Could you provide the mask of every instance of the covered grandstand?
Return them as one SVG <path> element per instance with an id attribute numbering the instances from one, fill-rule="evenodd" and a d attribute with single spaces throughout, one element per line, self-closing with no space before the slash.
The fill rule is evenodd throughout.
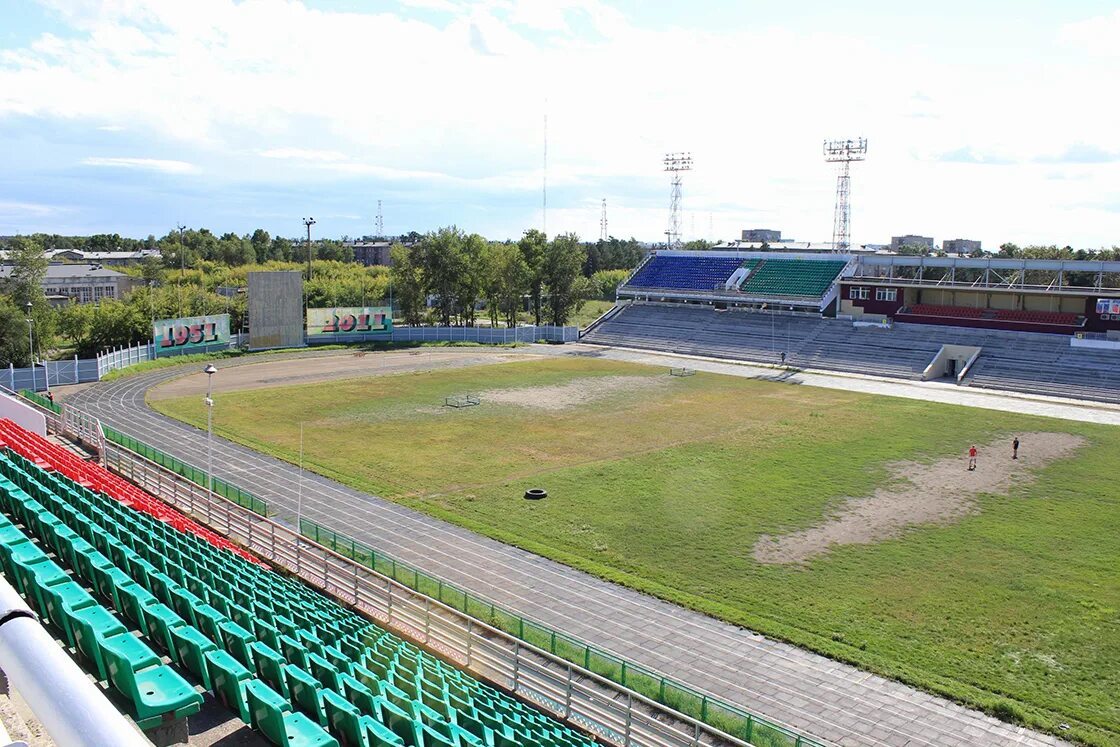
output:
<path id="1" fill-rule="evenodd" d="M 725 307 L 760 307 L 767 305 L 819 313 L 834 312 L 838 293 L 838 278 L 851 261 L 847 256 L 800 253 L 662 250 L 651 254 L 618 289 L 618 297 L 652 301 L 674 301 L 686 303 L 713 303 Z"/>
<path id="2" fill-rule="evenodd" d="M 1120 402 L 1120 262 L 1029 260 L 989 258 L 909 257 L 894 255 L 800 255 L 782 252 L 679 252 L 654 253 L 619 289 L 619 300 L 629 302 L 591 328 L 583 338 L 587 342 L 774 363 L 785 362 L 800 367 L 921 380 L 947 376 L 960 385 L 1013 390 L 1027 393 Z"/>

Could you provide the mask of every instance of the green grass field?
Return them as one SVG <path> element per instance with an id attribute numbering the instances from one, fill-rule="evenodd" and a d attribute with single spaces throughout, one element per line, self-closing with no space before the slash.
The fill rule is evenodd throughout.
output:
<path id="1" fill-rule="evenodd" d="M 1057 731 L 1059 722 L 1073 726 L 1061 734 L 1094 744 L 1120 745 L 1120 445 L 1120 429 L 707 374 L 675 379 L 662 369 L 592 359 L 566 358 L 221 394 L 217 396 L 215 432 L 293 462 L 297 460 L 299 422 L 305 422 L 306 465 L 320 473 L 612 580 L 1037 727 Z M 1088 440 L 1072 457 L 1041 468 L 1032 483 L 978 498 L 980 511 L 949 525 L 912 528 L 896 539 L 838 548 L 803 565 L 772 565 L 755 562 L 750 551 L 758 537 L 816 525 L 847 496 L 866 496 L 889 478 L 891 464 L 903 459 L 927 462 L 958 454 L 969 444 L 1032 431 L 1070 432 Z M 446 395 L 568 385 L 605 392 L 600 398 L 553 410 L 497 402 L 494 394 L 477 407 L 455 410 L 439 407 Z M 157 410 L 205 427 L 201 397 L 153 402 Z M 545 501 L 525 501 L 521 492 L 536 485 L 550 490 Z M 630 377 L 630 388 L 604 386 L 618 376 Z"/>

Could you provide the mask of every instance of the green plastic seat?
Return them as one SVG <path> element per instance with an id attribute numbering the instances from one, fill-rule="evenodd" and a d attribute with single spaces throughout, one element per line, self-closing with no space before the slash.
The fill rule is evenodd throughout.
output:
<path id="1" fill-rule="evenodd" d="M 412 717 L 411 713 L 402 709 L 385 698 L 379 698 L 379 707 L 383 724 L 407 745 L 423 745 L 423 737 L 419 722 Z"/>
<path id="2" fill-rule="evenodd" d="M 358 663 L 353 663 L 351 669 L 353 678 L 357 680 L 363 685 L 371 691 L 374 696 L 382 695 L 381 685 L 382 681 L 375 673 Z"/>
<path id="3" fill-rule="evenodd" d="M 308 658 L 310 672 L 315 679 L 319 681 L 320 685 L 325 688 L 340 692 L 342 689 L 339 679 L 339 672 L 332 664 L 320 656 L 314 653 L 309 653 Z"/>
<path id="4" fill-rule="evenodd" d="M 286 662 L 281 654 L 262 642 L 258 641 L 251 644 L 252 658 L 256 668 L 257 676 L 274 690 L 286 698 L 290 696 L 284 672 Z"/>
<path id="5" fill-rule="evenodd" d="M 205 689 L 211 690 L 211 681 L 207 664 L 206 654 L 217 649 L 216 644 L 194 627 L 189 624 L 169 629 L 172 645 L 171 658 L 184 668 L 199 677 Z"/>
<path id="6" fill-rule="evenodd" d="M 40 617 L 46 615 L 46 597 L 44 592 L 47 588 L 71 581 L 70 576 L 59 566 L 45 556 L 34 562 L 26 562 L 19 560 L 15 560 L 14 564 L 19 585 L 25 589 L 24 596 Z"/>
<path id="7" fill-rule="evenodd" d="M 284 689 L 292 706 L 323 726 L 327 726 L 326 714 L 321 700 L 320 685 L 309 673 L 295 666 L 287 665 L 283 671 L 285 682 Z"/>
<path id="8" fill-rule="evenodd" d="M 320 726 L 309 719 L 302 713 L 293 712 L 287 700 L 259 680 L 251 680 L 246 687 L 246 695 L 249 706 L 252 727 L 257 728 L 272 744 L 296 747 L 338 747 L 338 741 Z"/>
<path id="9" fill-rule="evenodd" d="M 220 625 L 228 619 L 223 614 L 209 604 L 203 604 L 196 607 L 195 611 L 196 626 L 209 638 L 220 645 L 222 639 L 220 629 Z"/>
<path id="10" fill-rule="evenodd" d="M 77 554 L 76 562 L 73 566 L 81 578 L 92 586 L 95 580 L 94 569 L 108 568 L 112 566 L 112 562 L 102 553 L 90 545 Z"/>
<path id="11" fill-rule="evenodd" d="M 182 586 L 176 585 L 170 589 L 171 608 L 190 625 L 197 627 L 198 623 L 196 612 L 196 608 L 203 603 L 199 597 Z"/>
<path id="12" fill-rule="evenodd" d="M 339 678 L 344 698 L 358 708 L 361 713 L 368 715 L 373 715 L 377 713 L 377 697 L 380 693 L 372 690 L 356 678 L 343 673 Z"/>
<path id="13" fill-rule="evenodd" d="M 371 716 L 361 714 L 357 707 L 338 694 L 330 690 L 322 690 L 322 697 L 330 731 L 344 747 L 405 747 L 406 743 L 398 736 Z"/>
<path id="14" fill-rule="evenodd" d="M 55 585 L 44 589 L 46 608 L 45 618 L 58 629 L 62 631 L 64 639 L 68 646 L 72 647 L 76 645 L 73 633 L 66 610 L 76 611 L 96 605 L 96 601 L 81 585 L 71 581 Z"/>
<path id="15" fill-rule="evenodd" d="M 252 679 L 252 672 L 222 649 L 215 649 L 205 654 L 212 690 L 219 701 L 239 715 L 244 723 L 250 724 L 250 716 L 245 694 L 245 684 Z"/>
<path id="16" fill-rule="evenodd" d="M 76 650 L 93 664 L 97 678 L 103 681 L 107 679 L 107 671 L 99 643 L 101 639 L 108 638 L 126 632 L 126 628 L 101 605 L 95 605 L 76 610 L 65 610 L 73 636 Z"/>
<path id="17" fill-rule="evenodd" d="M 169 666 L 161 664 L 155 654 L 130 634 L 123 634 L 102 641 L 111 684 L 132 703 L 132 716 L 141 729 L 148 729 L 172 718 L 183 718 L 198 712 L 203 700 L 193 687 Z M 144 646 L 150 658 L 141 658 L 138 646 Z"/>
<path id="18" fill-rule="evenodd" d="M 156 602 L 141 607 L 141 611 L 144 617 L 148 637 L 161 651 L 170 652 L 174 649 L 171 637 L 171 630 L 186 624 L 180 616 L 164 604 Z"/>
<path id="19" fill-rule="evenodd" d="M 138 583 L 132 583 L 118 587 L 117 592 L 119 603 L 118 609 L 125 618 L 136 624 L 145 635 L 150 635 L 147 618 L 144 613 L 144 608 L 159 601 L 153 595 Z"/>
<path id="20" fill-rule="evenodd" d="M 254 665 L 250 646 L 253 642 L 253 635 L 232 621 L 227 620 L 218 626 L 221 637 L 221 642 L 226 651 L 248 668 L 253 669 Z"/>
<path id="21" fill-rule="evenodd" d="M 119 587 L 134 584 L 132 578 L 120 568 L 114 565 L 98 566 L 91 569 L 93 576 L 92 586 L 100 596 L 111 604 L 114 609 L 121 609 L 121 601 L 118 594 Z"/>

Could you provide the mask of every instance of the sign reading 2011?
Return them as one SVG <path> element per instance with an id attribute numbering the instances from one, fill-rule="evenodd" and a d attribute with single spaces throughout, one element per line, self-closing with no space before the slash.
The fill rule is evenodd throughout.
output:
<path id="1" fill-rule="evenodd" d="M 341 336 L 350 335 L 365 335 L 391 332 L 392 324 L 388 307 L 345 307 L 341 308 L 311 308 L 307 310 L 307 335 L 311 337 L 323 335 Z"/>
<path id="2" fill-rule="evenodd" d="M 162 320 L 156 321 L 153 326 L 153 340 L 157 356 L 162 353 L 197 348 L 206 348 L 230 343 L 230 318 L 228 314 Z"/>

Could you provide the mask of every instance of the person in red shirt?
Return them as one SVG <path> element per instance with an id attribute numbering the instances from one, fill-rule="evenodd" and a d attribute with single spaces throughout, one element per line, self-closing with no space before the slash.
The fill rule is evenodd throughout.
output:
<path id="1" fill-rule="evenodd" d="M 969 459 L 968 471 L 974 471 L 976 467 L 977 449 L 974 445 L 970 446 L 968 453 Z"/>

